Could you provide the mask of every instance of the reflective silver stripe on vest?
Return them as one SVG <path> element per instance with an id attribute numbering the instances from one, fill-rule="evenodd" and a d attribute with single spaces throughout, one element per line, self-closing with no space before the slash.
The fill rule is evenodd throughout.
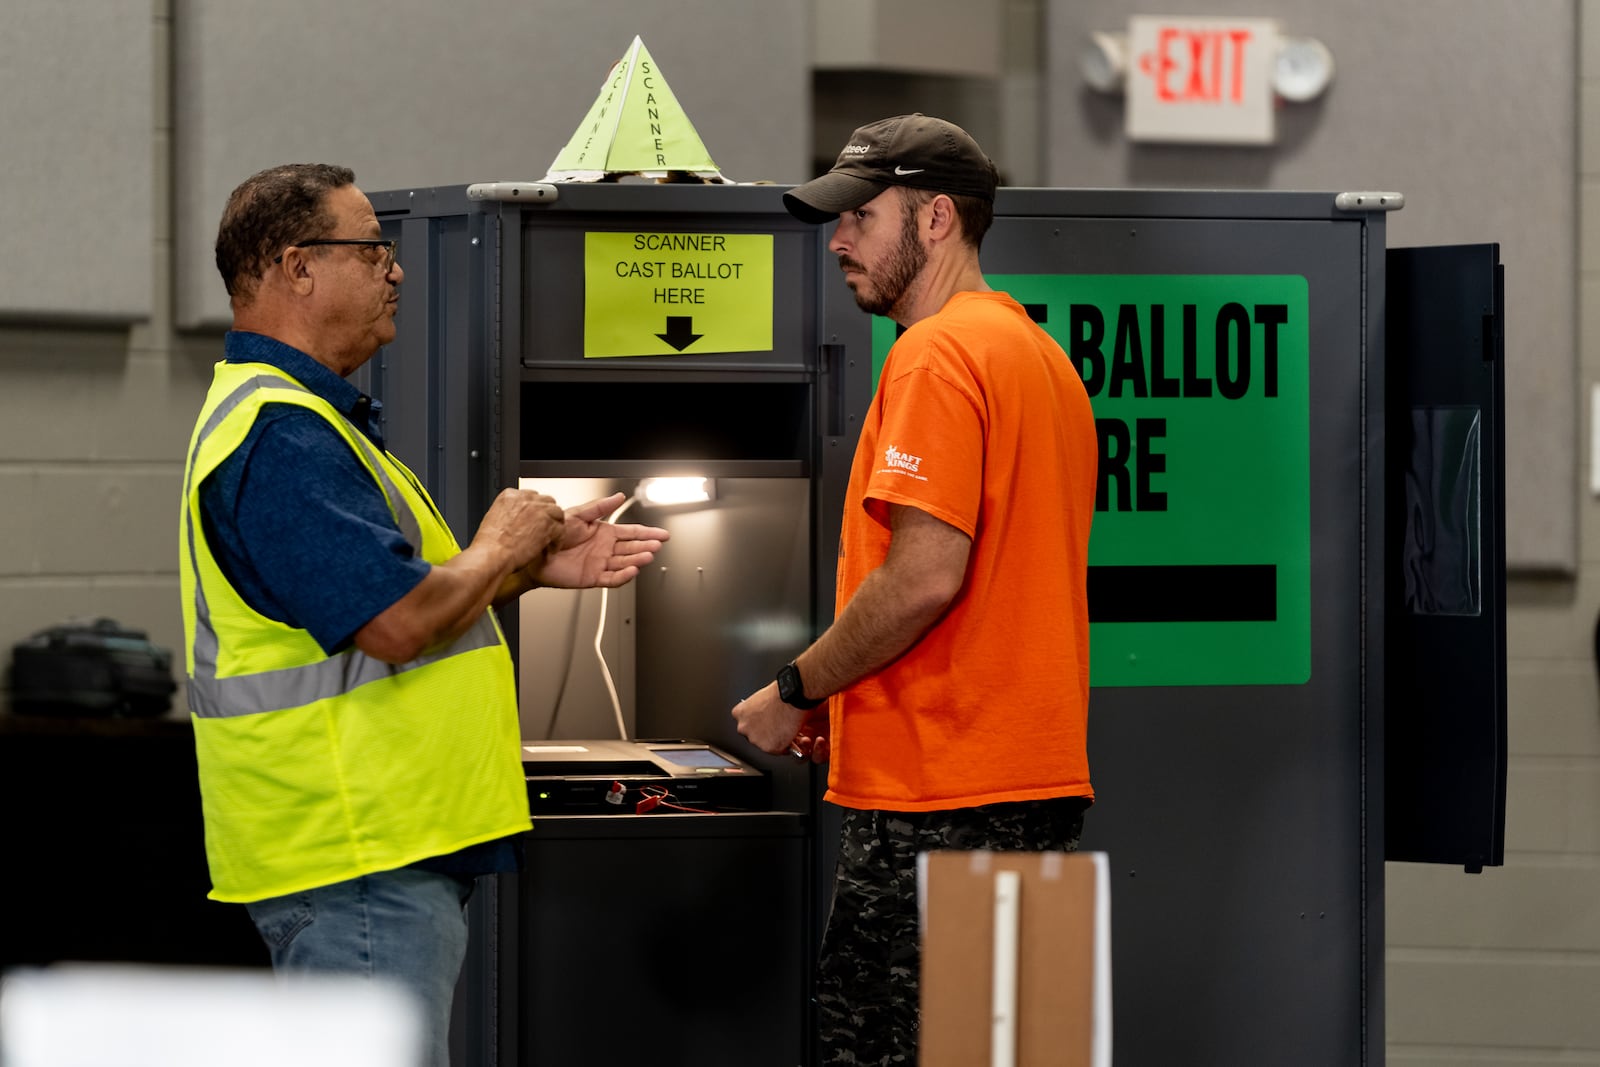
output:
<path id="1" fill-rule="evenodd" d="M 188 694 L 192 710 L 202 718 L 240 716 L 296 707 L 342 694 L 364 684 L 434 663 L 452 655 L 498 644 L 499 634 L 487 611 L 469 630 L 444 650 L 396 666 L 373 658 L 354 648 L 313 664 L 222 679 L 216 677 L 219 640 L 209 614 L 198 557 L 193 509 L 186 505 L 190 561 L 195 578 L 194 675 L 189 679 Z M 261 374 L 241 384 L 218 405 L 197 436 L 185 478 L 185 501 L 192 499 L 193 481 L 201 446 L 233 410 L 258 389 L 312 392 L 296 382 Z M 420 557 L 423 548 L 419 522 L 379 460 L 375 450 L 358 431 L 352 436 L 366 453 L 389 498 L 395 502 L 396 520 L 402 535 Z"/>
<path id="2" fill-rule="evenodd" d="M 467 633 L 442 651 L 397 665 L 378 660 L 352 648 L 319 663 L 220 679 L 211 674 L 203 677 L 198 673 L 190 680 L 188 693 L 191 709 L 201 718 L 236 717 L 304 706 L 314 702 L 346 694 L 360 686 L 432 664 L 461 653 L 497 645 L 500 639 L 487 610 Z"/>

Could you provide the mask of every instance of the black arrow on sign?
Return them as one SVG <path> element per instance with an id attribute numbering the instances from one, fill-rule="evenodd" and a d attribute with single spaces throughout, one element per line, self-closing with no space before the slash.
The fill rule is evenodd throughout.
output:
<path id="1" fill-rule="evenodd" d="M 692 317 L 668 316 L 666 320 L 666 332 L 655 335 L 680 353 L 704 335 L 693 332 Z"/>

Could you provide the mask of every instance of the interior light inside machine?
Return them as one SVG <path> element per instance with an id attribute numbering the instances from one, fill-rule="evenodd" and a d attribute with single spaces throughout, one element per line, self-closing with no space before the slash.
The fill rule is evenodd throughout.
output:
<path id="1" fill-rule="evenodd" d="M 642 478 L 632 496 L 628 497 L 608 518 L 615 524 L 635 502 L 648 506 L 667 506 L 707 502 L 714 499 L 714 479 L 702 476 L 665 476 Z M 599 618 L 595 633 L 594 650 L 617 723 L 619 739 L 629 740 L 620 702 L 603 649 L 603 639 L 610 588 L 601 587 Z"/>
<path id="2" fill-rule="evenodd" d="M 640 482 L 638 494 L 644 503 L 658 506 L 704 502 L 714 499 L 714 479 L 698 476 L 647 477 Z"/>

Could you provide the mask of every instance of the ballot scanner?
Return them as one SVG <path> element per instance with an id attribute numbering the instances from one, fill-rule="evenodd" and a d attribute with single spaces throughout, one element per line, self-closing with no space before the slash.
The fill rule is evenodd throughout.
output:
<path id="1" fill-rule="evenodd" d="M 724 750 L 703 741 L 684 739 L 630 740 L 524 740 L 522 758 L 532 814 L 587 814 L 722 813 L 762 811 L 770 805 L 770 788 L 763 772 Z"/>

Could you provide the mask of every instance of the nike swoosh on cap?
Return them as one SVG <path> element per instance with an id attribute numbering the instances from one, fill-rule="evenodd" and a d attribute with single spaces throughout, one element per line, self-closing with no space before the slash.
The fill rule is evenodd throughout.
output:
<path id="1" fill-rule="evenodd" d="M 893 173 L 898 176 L 903 176 L 922 173 L 926 168 L 907 169 L 897 165 Z"/>

